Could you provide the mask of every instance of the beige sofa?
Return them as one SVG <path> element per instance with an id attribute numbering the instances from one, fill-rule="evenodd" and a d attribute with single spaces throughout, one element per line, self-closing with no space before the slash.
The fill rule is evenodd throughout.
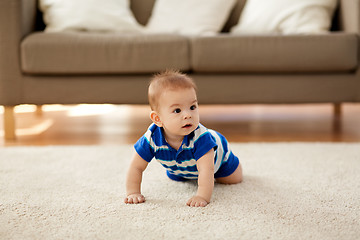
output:
<path id="1" fill-rule="evenodd" d="M 360 102 L 359 45 L 360 21 L 360 0 L 341 0 L 333 20 L 332 33 L 316 35 L 231 35 L 227 32 L 237 21 L 246 0 L 239 0 L 222 33 L 211 37 L 188 37 L 176 35 L 131 35 L 88 33 L 42 33 L 44 25 L 35 0 L 0 0 L 0 105 L 4 106 L 5 139 L 15 139 L 15 120 L 12 107 L 21 104 L 67 104 L 90 103 L 137 104 L 147 103 L 146 91 L 149 78 L 153 73 L 169 68 L 175 68 L 188 73 L 194 78 L 199 88 L 199 100 L 201 104 L 281 103 L 329 103 Z M 131 0 L 131 7 L 136 18 L 142 24 L 146 24 L 152 9 L 154 0 Z"/>

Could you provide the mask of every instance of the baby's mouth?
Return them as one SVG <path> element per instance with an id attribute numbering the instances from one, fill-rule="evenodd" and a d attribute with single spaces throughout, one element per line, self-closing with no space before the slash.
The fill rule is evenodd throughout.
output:
<path id="1" fill-rule="evenodd" d="M 182 127 L 183 128 L 188 128 L 192 127 L 192 124 L 187 124 Z"/>

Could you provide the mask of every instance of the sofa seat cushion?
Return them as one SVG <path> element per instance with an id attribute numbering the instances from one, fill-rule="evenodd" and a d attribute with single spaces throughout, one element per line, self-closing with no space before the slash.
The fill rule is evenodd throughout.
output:
<path id="1" fill-rule="evenodd" d="M 283 72 L 328 72 L 351 71 L 356 69 L 358 60 L 358 40 L 356 34 L 349 34 L 331 33 L 333 34 L 315 35 L 232 35 L 225 34 L 215 37 L 194 37 L 191 42 L 192 55 L 191 59 L 194 72 L 246 72 L 250 73 Z"/>
<path id="2" fill-rule="evenodd" d="M 186 72 L 189 68 L 190 55 L 189 57 L 189 43 L 188 39 L 182 36 L 170 35 L 133 35 L 72 32 L 70 33 L 36 33 L 31 35 L 24 39 L 21 45 L 21 56 L 22 72 L 30 74 L 97 74 L 138 73 L 136 74 L 157 72 L 167 68 L 179 69 Z"/>

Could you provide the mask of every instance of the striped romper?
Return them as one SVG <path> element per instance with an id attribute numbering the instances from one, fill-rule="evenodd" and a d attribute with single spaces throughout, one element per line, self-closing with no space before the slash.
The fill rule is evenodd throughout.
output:
<path id="1" fill-rule="evenodd" d="M 208 129 L 201 124 L 191 133 L 184 137 L 181 147 L 177 150 L 170 146 L 165 139 L 162 128 L 155 125 L 156 124 L 151 124 L 145 134 L 138 140 L 134 146 L 136 151 L 145 161 L 150 162 L 154 157 L 167 170 L 167 174 L 170 179 L 178 181 L 184 181 L 188 179 L 198 179 L 198 172 L 196 162 L 200 158 L 213 148 L 215 152 L 214 159 L 214 177 L 216 178 L 229 176 L 235 171 L 239 164 L 238 158 L 233 154 L 225 137 L 214 130 Z"/>

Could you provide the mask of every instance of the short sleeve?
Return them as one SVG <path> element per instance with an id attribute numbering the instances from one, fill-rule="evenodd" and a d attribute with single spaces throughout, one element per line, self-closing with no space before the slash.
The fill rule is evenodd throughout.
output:
<path id="1" fill-rule="evenodd" d="M 145 161 L 149 162 L 153 159 L 154 155 L 154 151 L 149 142 L 145 136 L 142 136 L 135 144 L 134 146 L 135 150 Z"/>
<path id="2" fill-rule="evenodd" d="M 211 133 L 207 131 L 201 135 L 196 141 L 194 144 L 194 156 L 197 161 L 199 159 L 212 149 L 216 150 L 217 149 L 217 145 L 215 140 L 211 134 Z"/>

